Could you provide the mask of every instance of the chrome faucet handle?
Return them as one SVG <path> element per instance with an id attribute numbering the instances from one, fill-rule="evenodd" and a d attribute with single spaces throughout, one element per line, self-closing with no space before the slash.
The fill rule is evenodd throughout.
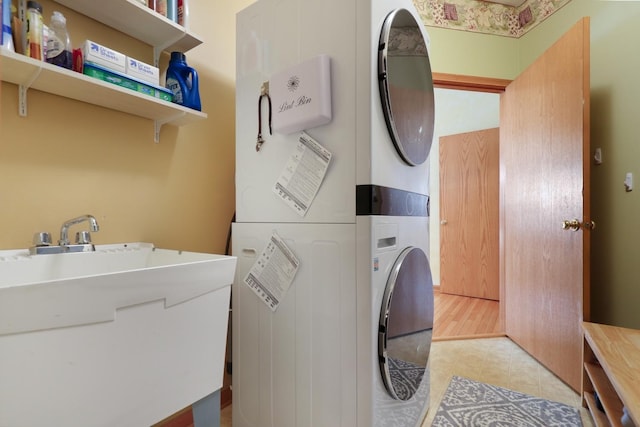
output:
<path id="1" fill-rule="evenodd" d="M 44 246 L 50 246 L 52 243 L 51 234 L 48 232 L 36 232 L 33 237 L 33 245 L 37 247 Z"/>
<path id="2" fill-rule="evenodd" d="M 89 231 L 80 231 L 76 233 L 75 239 L 75 243 L 78 244 L 91 244 L 91 236 Z"/>

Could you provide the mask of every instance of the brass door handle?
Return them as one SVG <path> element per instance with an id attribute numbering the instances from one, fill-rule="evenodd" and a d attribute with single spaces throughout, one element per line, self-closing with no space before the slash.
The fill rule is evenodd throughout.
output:
<path id="1" fill-rule="evenodd" d="M 585 221 L 583 225 L 579 220 L 575 218 L 571 220 L 564 220 L 562 224 L 562 229 L 565 230 L 577 231 L 581 228 L 588 230 L 594 230 L 596 227 L 596 223 L 593 221 Z"/>
<path id="2" fill-rule="evenodd" d="M 441 225 L 445 225 L 447 224 L 447 220 L 441 220 L 440 223 Z"/>
<path id="3" fill-rule="evenodd" d="M 582 225 L 579 220 L 574 218 L 575 219 L 569 220 L 564 220 L 562 225 L 562 229 L 565 230 L 570 230 L 575 232 L 579 230 L 580 229 Z"/>

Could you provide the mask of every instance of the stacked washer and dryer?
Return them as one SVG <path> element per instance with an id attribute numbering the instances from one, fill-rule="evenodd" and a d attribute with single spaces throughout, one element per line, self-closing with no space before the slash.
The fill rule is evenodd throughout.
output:
<path id="1" fill-rule="evenodd" d="M 236 279 L 232 289 L 233 426 L 238 427 L 419 427 L 427 411 L 429 396 L 429 371 L 427 366 L 433 322 L 433 291 L 428 256 L 428 158 L 433 136 L 433 87 L 425 31 L 411 0 L 328 0 L 313 2 L 306 0 L 260 0 L 237 14 L 236 149 L 236 221 L 233 225 L 233 254 L 238 257 Z M 329 123 L 304 131 L 333 154 L 318 193 L 304 216 L 294 211 L 272 190 L 297 145 L 300 134 L 268 133 L 266 103 L 261 101 L 261 87 L 276 73 L 319 55 L 330 56 L 332 118 Z M 244 280 L 258 263 L 276 234 L 300 263 L 295 276 L 273 310 Z M 260 150 L 255 149 L 259 110 L 264 141 Z"/>

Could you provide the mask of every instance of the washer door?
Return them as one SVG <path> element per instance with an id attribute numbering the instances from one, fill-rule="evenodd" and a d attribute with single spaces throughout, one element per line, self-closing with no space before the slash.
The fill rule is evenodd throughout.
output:
<path id="1" fill-rule="evenodd" d="M 434 310 L 433 283 L 428 259 L 421 249 L 414 247 L 407 247 L 401 253 L 394 264 L 388 279 L 382 303 L 379 325 L 378 352 L 380 368 L 384 383 L 390 395 L 399 400 L 408 400 L 413 396 L 420 386 L 427 364 L 431 344 Z"/>
<path id="2" fill-rule="evenodd" d="M 434 94 L 432 74 L 427 48 L 421 28 L 409 11 L 405 9 L 396 9 L 387 16 L 384 22 L 379 43 L 378 61 L 379 87 L 383 111 L 390 136 L 401 158 L 411 166 L 419 165 L 426 161 L 432 144 L 434 129 Z"/>

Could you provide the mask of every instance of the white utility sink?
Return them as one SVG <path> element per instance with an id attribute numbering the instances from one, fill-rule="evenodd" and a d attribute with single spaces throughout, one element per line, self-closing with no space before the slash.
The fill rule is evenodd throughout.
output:
<path id="1" fill-rule="evenodd" d="M 46 255 L 30 255 L 28 249 L 0 251 L 0 427 L 27 426 L 149 426 L 221 388 L 223 375 L 231 284 L 235 275 L 236 257 L 160 249 L 146 243 L 96 245 L 96 251 Z"/>

